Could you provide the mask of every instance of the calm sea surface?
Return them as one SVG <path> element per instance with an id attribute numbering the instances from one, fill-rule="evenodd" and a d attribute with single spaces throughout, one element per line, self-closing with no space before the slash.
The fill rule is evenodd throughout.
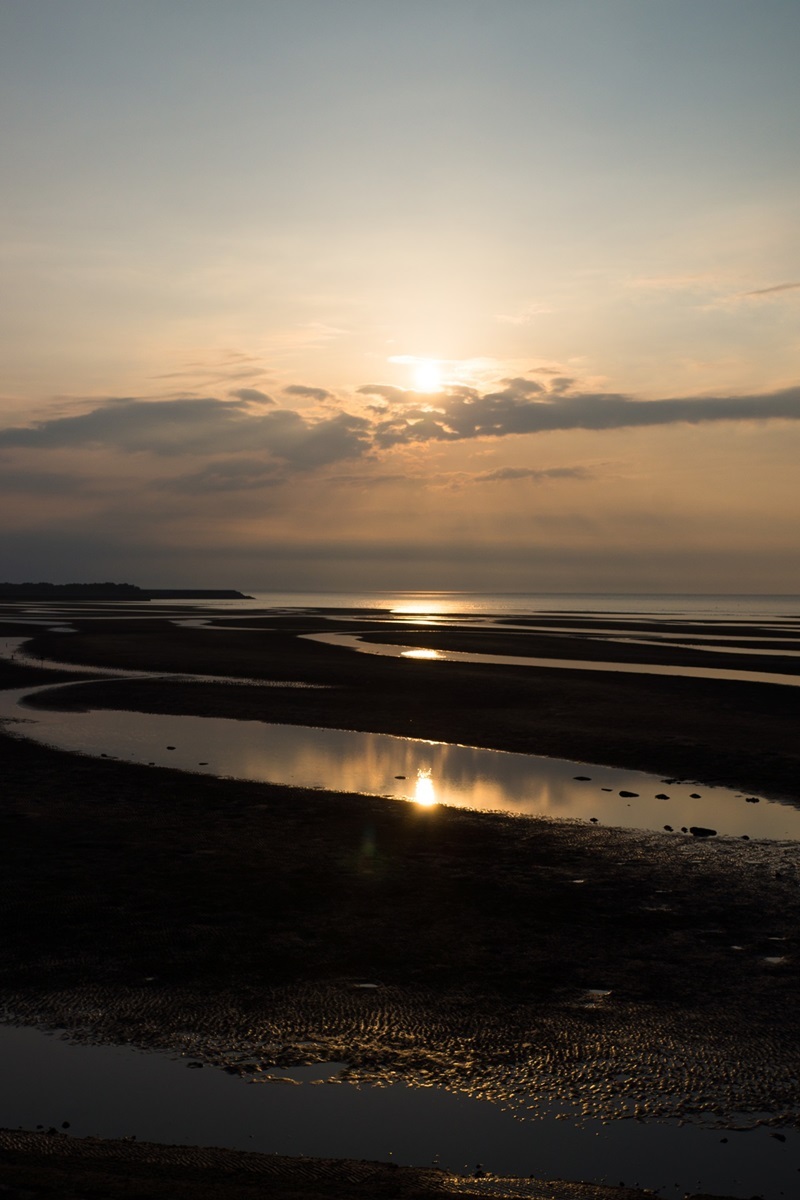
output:
<path id="1" fill-rule="evenodd" d="M 800 617 L 800 595 L 794 595 L 587 594 L 567 593 L 498 593 L 435 591 L 365 591 L 343 592 L 299 591 L 252 592 L 252 600 L 203 602 L 201 606 L 240 611 L 247 611 L 265 607 L 378 609 L 399 614 L 463 614 L 476 616 L 559 613 L 637 614 L 669 618 L 762 620 L 766 618 Z"/>

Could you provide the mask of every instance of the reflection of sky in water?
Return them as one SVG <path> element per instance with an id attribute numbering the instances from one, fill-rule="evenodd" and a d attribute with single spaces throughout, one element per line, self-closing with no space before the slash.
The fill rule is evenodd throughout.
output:
<path id="1" fill-rule="evenodd" d="M 363 641 L 359 635 L 347 634 L 304 634 L 305 639 L 325 644 L 346 647 L 366 654 L 398 658 L 433 658 L 442 662 L 458 662 L 489 665 L 519 666 L 592 672 L 627 673 L 727 680 L 734 682 L 762 682 L 800 687 L 800 675 L 723 668 L 607 661 L 599 662 L 581 659 L 566 659 L 445 650 L 439 650 L 432 654 L 426 650 L 382 643 Z"/>
<path id="2" fill-rule="evenodd" d="M 231 1147 L 269 1153 L 378 1160 L 472 1172 L 478 1160 L 490 1171 L 508 1175 L 637 1182 L 667 1197 L 697 1190 L 761 1196 L 766 1200 L 792 1195 L 800 1133 L 786 1128 L 782 1144 L 765 1129 L 729 1134 L 725 1145 L 720 1131 L 675 1123 L 624 1121 L 576 1123 L 554 1117 L 526 1121 L 487 1101 L 430 1086 L 415 1088 L 399 1082 L 383 1087 L 325 1084 L 340 1069 L 337 1063 L 288 1070 L 269 1068 L 271 1078 L 295 1083 L 260 1082 L 255 1086 L 216 1069 L 186 1070 L 186 1061 L 124 1047 L 76 1046 L 29 1028 L 0 1027 L 0 1048 L 5 1068 L 0 1079 L 0 1125 L 7 1128 L 60 1127 L 69 1120 L 71 1136 L 127 1137 L 157 1142 Z"/>
<path id="3" fill-rule="evenodd" d="M 744 796 L 726 788 L 665 781 L 644 773 L 554 759 L 368 733 L 224 719 L 101 710 L 89 712 L 60 712 L 18 707 L 15 700 L 29 689 L 0 694 L 0 717 L 23 719 L 17 731 L 59 748 L 235 778 L 415 800 L 428 808 L 437 803 L 473 809 L 595 820 L 608 825 L 658 830 L 696 825 L 739 836 L 800 839 L 800 810 L 788 805 L 767 802 L 747 803 Z"/>

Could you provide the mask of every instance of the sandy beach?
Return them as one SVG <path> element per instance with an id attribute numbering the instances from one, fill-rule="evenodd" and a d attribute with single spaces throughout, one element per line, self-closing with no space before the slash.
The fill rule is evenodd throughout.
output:
<path id="1" fill-rule="evenodd" d="M 725 1128 L 745 1111 L 776 1127 L 797 1124 L 799 850 L 798 844 L 671 836 L 569 822 L 417 807 L 373 797 L 246 783 L 70 755 L 19 738 L 2 733 L 5 937 L 2 952 L 3 1005 L 10 1020 L 65 1028 L 79 1038 L 170 1049 L 246 1075 L 272 1061 L 262 1047 L 279 1044 L 281 1064 L 344 1059 L 356 1081 L 423 1080 L 509 1102 L 525 1087 L 586 1117 L 612 1117 L 622 1094 L 640 1117 L 712 1118 Z M 178 629 L 166 620 L 75 621 L 77 634 L 40 633 L 31 648 L 36 657 L 104 666 L 315 683 L 314 690 L 150 680 L 92 682 L 63 696 L 41 694 L 36 703 L 212 715 L 386 732 L 642 769 L 798 802 L 800 690 L 757 684 L 375 658 L 299 639 L 296 634 L 334 627 L 322 618 L 271 615 L 240 630 Z M 520 1195 L 594 1200 L 609 1194 L 604 1188 L 523 1190 L 375 1166 L 371 1178 L 341 1177 L 341 1165 L 313 1178 L 288 1164 L 262 1184 L 258 1166 L 180 1159 L 186 1182 L 113 1191 L 118 1149 L 95 1150 L 91 1166 L 75 1161 L 77 1140 L 3 1134 L 3 1181 L 36 1195 L 65 1194 L 69 1177 L 80 1195 Z M 420 646 L 482 649 L 534 655 L 584 653 L 588 644 L 531 632 L 391 630 L 364 619 L 357 627 L 370 637 Z M 5 688 L 58 680 L 58 673 L 3 660 L 0 681 Z M 702 652 L 626 644 L 619 651 L 629 661 L 694 661 Z M 166 1152 L 138 1149 L 141 1171 Z"/>

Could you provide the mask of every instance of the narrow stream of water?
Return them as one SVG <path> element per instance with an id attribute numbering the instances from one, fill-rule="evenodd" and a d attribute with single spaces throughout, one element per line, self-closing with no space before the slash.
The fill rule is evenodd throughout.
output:
<path id="1" fill-rule="evenodd" d="M 414 802 L 427 809 L 442 804 L 465 808 L 574 819 L 630 828 L 677 831 L 700 827 L 731 836 L 782 839 L 800 839 L 800 809 L 723 788 L 665 779 L 650 774 L 551 758 L 370 733 L 228 719 L 108 710 L 54 711 L 25 706 L 25 697 L 45 688 L 0 692 L 0 717 L 12 732 L 64 750 L 218 776 L 341 792 L 377 795 Z M 81 684 L 70 684 L 73 698 Z"/>
<path id="2" fill-rule="evenodd" d="M 459 662 L 490 665 L 521 666 L 549 669 L 575 670 L 597 672 L 657 675 L 774 684 L 800 688 L 800 674 L 794 675 L 786 673 L 660 664 L 618 662 L 614 661 L 600 662 L 581 659 L 561 659 L 553 657 L 537 657 L 425 648 L 365 641 L 357 634 L 322 634 L 302 634 L 308 640 L 378 656 L 448 662 Z"/>

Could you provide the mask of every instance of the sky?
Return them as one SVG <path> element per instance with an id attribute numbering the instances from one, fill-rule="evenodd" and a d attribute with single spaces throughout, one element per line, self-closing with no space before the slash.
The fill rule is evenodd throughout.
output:
<path id="1" fill-rule="evenodd" d="M 800 4 L 792 0 L 73 0 L 0 0 L 0 580 L 127 580 L 140 585 L 270 589 L 800 593 Z"/>

